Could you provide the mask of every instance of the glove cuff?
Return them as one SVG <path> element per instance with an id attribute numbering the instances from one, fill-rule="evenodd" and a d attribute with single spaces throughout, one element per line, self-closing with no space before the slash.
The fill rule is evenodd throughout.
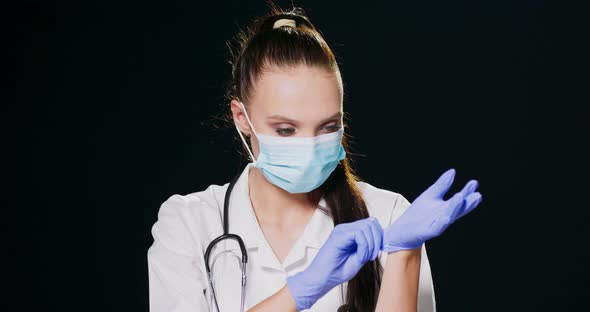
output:
<path id="1" fill-rule="evenodd" d="M 316 301 L 315 295 L 310 295 L 310 291 L 309 287 L 306 287 L 304 282 L 306 277 L 302 274 L 306 271 L 296 273 L 296 274 L 292 276 L 287 278 L 287 284 L 290 292 L 295 302 L 297 307 L 297 311 L 299 311 L 311 308 Z"/>
<path id="2" fill-rule="evenodd" d="M 397 246 L 384 244 L 382 249 L 381 250 L 388 253 L 391 253 L 402 250 L 408 250 L 415 249 L 421 246 L 422 246 L 423 243 L 421 243 L 415 246 Z"/>

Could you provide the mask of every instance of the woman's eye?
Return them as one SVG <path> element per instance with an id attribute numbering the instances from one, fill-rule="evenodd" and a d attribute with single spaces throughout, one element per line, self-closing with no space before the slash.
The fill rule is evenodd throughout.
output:
<path id="1" fill-rule="evenodd" d="M 335 125 L 337 124 L 333 125 L 327 126 L 324 128 L 330 132 L 334 132 L 337 131 L 342 127 L 339 125 Z"/>
<path id="2" fill-rule="evenodd" d="M 279 135 L 284 136 L 288 136 L 293 134 L 297 131 L 296 130 L 295 128 L 290 127 L 288 128 L 276 128 L 276 130 L 275 130 Z M 323 130 L 327 132 L 335 132 L 337 131 L 342 127 L 338 124 L 334 124 L 332 125 L 325 126 L 324 125 Z"/>
<path id="3" fill-rule="evenodd" d="M 279 128 L 275 130 L 279 135 L 283 135 L 283 136 L 292 134 L 295 130 L 294 128 Z"/>

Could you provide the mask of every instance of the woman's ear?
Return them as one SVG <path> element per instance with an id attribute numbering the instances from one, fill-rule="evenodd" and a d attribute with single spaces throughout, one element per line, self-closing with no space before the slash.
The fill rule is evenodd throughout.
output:
<path id="1" fill-rule="evenodd" d="M 247 136 L 250 136 L 252 132 L 245 115 L 243 111 L 242 105 L 238 100 L 234 99 L 230 101 L 230 108 L 232 113 L 232 117 L 234 122 L 242 133 L 243 133 Z"/>

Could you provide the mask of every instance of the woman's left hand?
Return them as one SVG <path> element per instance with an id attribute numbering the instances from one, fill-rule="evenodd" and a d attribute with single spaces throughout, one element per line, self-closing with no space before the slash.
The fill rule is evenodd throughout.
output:
<path id="1" fill-rule="evenodd" d="M 405 250 L 418 248 L 426 241 L 442 234 L 448 226 L 460 218 L 474 209 L 482 200 L 482 196 L 479 192 L 475 192 L 479 183 L 475 180 L 471 180 L 465 185 L 463 189 L 448 200 L 443 200 L 443 197 L 450 188 L 453 182 L 455 174 L 455 169 L 449 169 L 438 180 L 419 196 L 395 222 L 388 227 L 384 229 L 383 246 L 382 250 L 390 253 L 400 250 Z"/>
<path id="2" fill-rule="evenodd" d="M 312 261 L 307 269 L 287 278 L 287 284 L 299 310 L 309 309 L 315 302 L 333 288 L 338 285 L 352 279 L 367 262 L 376 259 L 381 248 L 383 235 L 383 230 L 376 218 L 371 217 L 361 220 L 336 225 L 331 234 Z"/>

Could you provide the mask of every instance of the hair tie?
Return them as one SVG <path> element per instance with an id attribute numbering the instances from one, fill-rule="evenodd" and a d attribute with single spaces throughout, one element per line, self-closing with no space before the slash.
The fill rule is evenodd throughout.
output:
<path id="1" fill-rule="evenodd" d="M 296 28 L 296 24 L 295 20 L 291 19 L 280 19 L 274 22 L 273 29 L 284 26 L 289 26 L 295 28 Z"/>

